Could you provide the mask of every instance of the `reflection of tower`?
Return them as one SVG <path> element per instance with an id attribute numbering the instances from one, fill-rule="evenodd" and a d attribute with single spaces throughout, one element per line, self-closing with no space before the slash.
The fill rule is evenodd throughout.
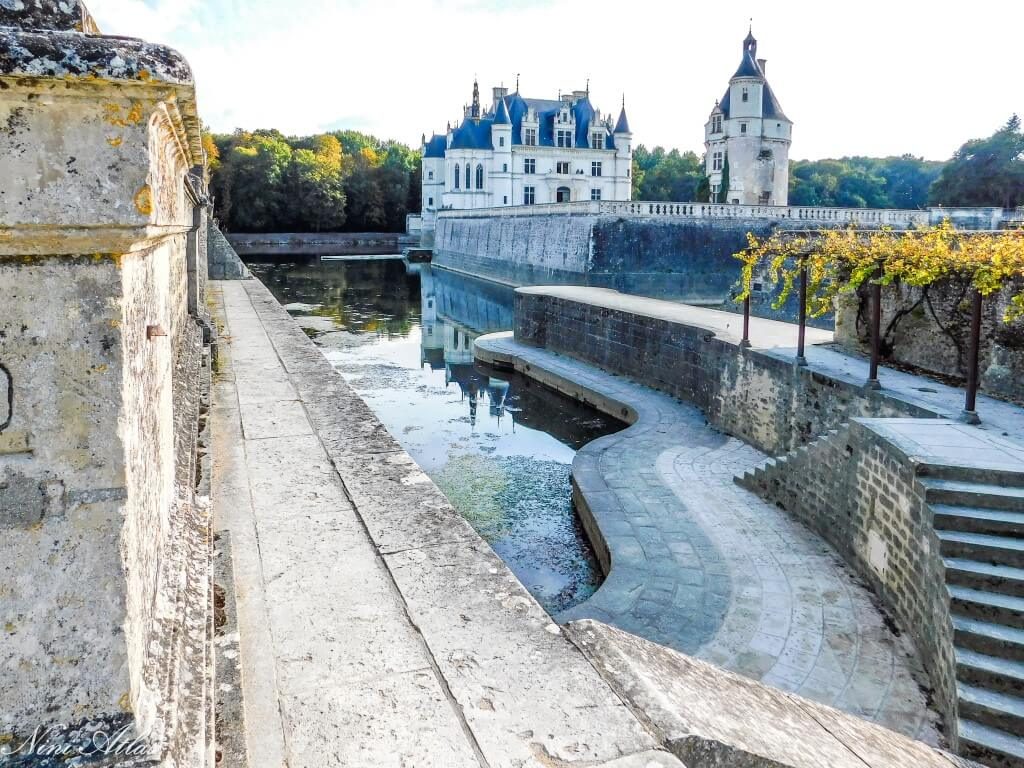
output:
<path id="1" fill-rule="evenodd" d="M 500 419 L 504 409 L 504 401 L 509 389 L 509 382 L 491 377 L 488 380 L 487 389 L 490 402 L 489 410 L 491 415 Z"/>
<path id="2" fill-rule="evenodd" d="M 438 370 L 444 367 L 444 323 L 438 319 L 437 313 L 435 284 L 433 275 L 428 265 L 423 264 L 420 274 L 421 306 L 421 367 L 425 364 L 429 364 L 432 370 Z"/>

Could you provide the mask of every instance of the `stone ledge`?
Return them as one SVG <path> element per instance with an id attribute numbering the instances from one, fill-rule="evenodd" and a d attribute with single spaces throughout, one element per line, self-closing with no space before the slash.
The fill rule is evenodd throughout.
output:
<path id="1" fill-rule="evenodd" d="M 975 764 L 821 704 L 763 685 L 592 620 L 570 622 L 565 631 L 629 706 L 689 768 L 906 768 L 969 768 Z"/>
<path id="2" fill-rule="evenodd" d="M 82 32 L 89 34 L 99 34 L 99 29 L 86 7 L 78 0 L 64 0 L 57 2 L 50 0 L 15 0 L 0 4 L 0 27 L 9 26 L 32 30 L 52 30 Z"/>
<path id="3" fill-rule="evenodd" d="M 92 35 L 68 31 L 36 31 L 0 26 L 0 76 L 12 77 L 69 79 L 90 78 L 192 86 L 194 82 L 191 68 L 182 55 L 172 48 L 134 38 Z"/>

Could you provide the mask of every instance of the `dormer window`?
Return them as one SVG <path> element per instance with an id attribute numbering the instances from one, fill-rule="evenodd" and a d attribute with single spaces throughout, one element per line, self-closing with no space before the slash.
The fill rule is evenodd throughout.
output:
<path id="1" fill-rule="evenodd" d="M 749 92 L 748 88 L 744 86 L 742 89 L 742 101 L 744 102 L 748 102 L 749 100 Z"/>
<path id="2" fill-rule="evenodd" d="M 595 149 L 604 149 L 605 142 L 604 141 L 604 136 L 600 133 L 593 133 L 591 141 L 591 147 Z"/>
<path id="3" fill-rule="evenodd" d="M 523 144 L 529 146 L 535 146 L 537 143 L 537 132 L 535 128 L 523 128 Z"/>
<path id="4" fill-rule="evenodd" d="M 712 120 L 711 133 L 722 133 L 722 115 L 713 115 Z"/>
<path id="5" fill-rule="evenodd" d="M 572 146 L 572 130 L 560 130 L 562 129 L 556 131 L 556 147 L 571 148 Z"/>

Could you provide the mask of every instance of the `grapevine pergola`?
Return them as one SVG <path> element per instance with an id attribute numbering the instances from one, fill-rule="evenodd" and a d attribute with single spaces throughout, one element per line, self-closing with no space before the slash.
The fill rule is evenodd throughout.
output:
<path id="1" fill-rule="evenodd" d="M 748 247 L 734 256 L 742 262 L 740 290 L 736 300 L 744 303 L 744 333 L 742 346 L 749 346 L 750 297 L 755 273 L 765 271 L 768 281 L 782 287 L 772 306 L 778 310 L 797 288 L 800 302 L 797 364 L 805 365 L 804 341 L 807 316 L 819 317 L 831 311 L 838 294 L 855 292 L 866 283 L 872 287 L 870 388 L 879 388 L 878 373 L 880 342 L 881 287 L 895 283 L 923 288 L 950 278 L 964 279 L 972 288 L 972 316 L 965 413 L 967 420 L 977 422 L 976 403 L 982 305 L 984 299 L 1010 286 L 1014 291 L 1002 320 L 1010 322 L 1024 318 L 1024 230 L 986 231 L 962 231 L 945 222 L 936 226 L 906 231 L 891 230 L 826 229 L 807 232 L 777 230 L 764 239 L 748 233 Z"/>

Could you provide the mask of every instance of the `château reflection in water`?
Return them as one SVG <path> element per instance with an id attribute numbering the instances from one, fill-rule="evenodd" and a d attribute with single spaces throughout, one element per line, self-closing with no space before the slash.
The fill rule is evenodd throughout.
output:
<path id="1" fill-rule="evenodd" d="M 600 583 L 600 573 L 571 503 L 570 466 L 576 450 L 589 441 L 622 427 L 618 422 L 514 373 L 492 370 L 473 362 L 473 340 L 480 334 L 512 328 L 513 289 L 424 265 L 405 265 L 401 260 L 324 262 L 316 264 L 250 264 L 251 269 L 288 309 L 352 387 L 359 392 L 391 432 L 549 612 L 554 614 L 586 599 Z"/>

